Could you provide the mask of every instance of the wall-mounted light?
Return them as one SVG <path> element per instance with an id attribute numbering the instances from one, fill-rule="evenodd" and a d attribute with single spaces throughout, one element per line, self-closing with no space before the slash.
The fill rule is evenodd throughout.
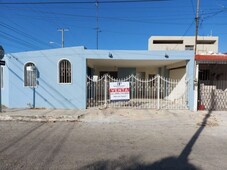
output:
<path id="1" fill-rule="evenodd" d="M 112 53 L 109 53 L 108 57 L 110 58 L 114 58 L 113 57 Z"/>

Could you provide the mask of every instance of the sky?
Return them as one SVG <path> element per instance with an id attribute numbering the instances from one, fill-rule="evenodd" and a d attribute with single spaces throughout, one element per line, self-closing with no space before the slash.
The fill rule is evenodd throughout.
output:
<path id="1" fill-rule="evenodd" d="M 97 49 L 97 40 L 96 31 L 98 18 L 99 35 L 98 44 L 98 49 L 119 50 L 148 50 L 148 40 L 150 36 L 183 36 L 195 36 L 195 20 L 197 0 L 150 0 L 139 2 L 132 2 L 132 0 L 121 0 L 121 2 L 116 3 L 117 0 L 98 0 L 98 8 L 95 0 L 0 0 L 0 43 L 4 48 L 6 53 L 60 48 L 62 35 L 58 29 L 68 29 L 64 34 L 65 47 L 80 46 L 84 46 L 89 49 Z M 227 52 L 227 0 L 200 0 L 199 17 L 199 36 L 219 36 L 219 52 Z M 39 2 L 53 2 L 44 4 Z M 10 4 L 15 2 L 20 4 Z M 38 2 L 34 4 L 30 3 Z"/>

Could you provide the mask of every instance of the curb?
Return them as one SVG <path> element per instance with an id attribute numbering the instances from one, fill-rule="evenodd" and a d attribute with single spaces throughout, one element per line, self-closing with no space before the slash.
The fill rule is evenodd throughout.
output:
<path id="1" fill-rule="evenodd" d="M 78 116 L 74 117 L 76 116 L 56 116 L 58 117 L 50 116 L 15 116 L 3 115 L 5 116 L 0 116 L 0 121 L 18 121 L 35 122 L 79 122 Z"/>

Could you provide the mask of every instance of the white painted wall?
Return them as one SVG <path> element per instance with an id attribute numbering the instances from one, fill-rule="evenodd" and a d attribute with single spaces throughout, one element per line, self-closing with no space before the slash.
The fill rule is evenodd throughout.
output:
<path id="1" fill-rule="evenodd" d="M 177 80 L 181 80 L 183 76 L 184 76 L 186 72 L 186 68 L 180 68 L 178 69 L 170 70 L 169 74 L 169 78 L 172 79 Z"/>
<path id="2" fill-rule="evenodd" d="M 176 86 L 172 91 L 167 97 L 164 98 L 171 101 L 173 101 L 183 98 L 187 89 L 186 87 L 186 83 L 185 78 L 186 78 L 186 74 L 184 74 L 182 78 L 180 80 Z"/>

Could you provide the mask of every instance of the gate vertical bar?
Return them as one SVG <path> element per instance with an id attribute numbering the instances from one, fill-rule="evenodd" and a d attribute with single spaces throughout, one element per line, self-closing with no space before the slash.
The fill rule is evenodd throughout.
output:
<path id="1" fill-rule="evenodd" d="M 158 82 L 157 80 L 157 108 L 160 109 L 160 75 L 158 75 L 157 78 Z"/>
<path id="2" fill-rule="evenodd" d="M 104 84 L 105 82 L 104 89 L 104 105 L 106 109 L 107 105 L 107 74 L 105 74 L 105 78 L 104 82 L 105 80 Z"/>

